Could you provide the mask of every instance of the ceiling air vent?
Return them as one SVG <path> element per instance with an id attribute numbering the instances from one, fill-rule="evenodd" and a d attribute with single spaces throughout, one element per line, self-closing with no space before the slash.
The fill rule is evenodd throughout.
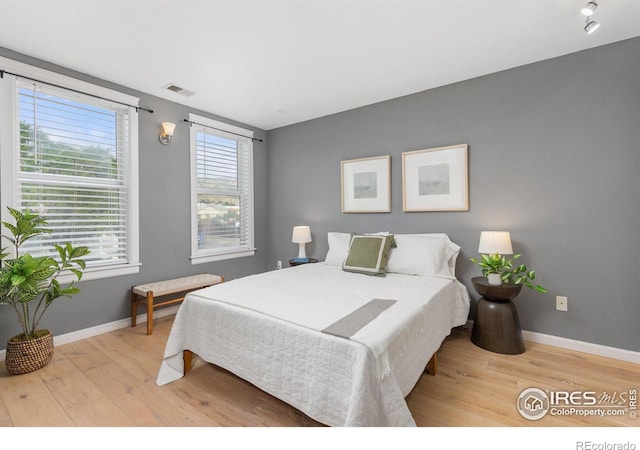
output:
<path id="1" fill-rule="evenodd" d="M 183 96 L 189 97 L 193 95 L 195 93 L 194 92 L 184 89 L 180 87 L 173 83 L 171 83 L 163 87 L 166 89 L 179 94 Z"/>

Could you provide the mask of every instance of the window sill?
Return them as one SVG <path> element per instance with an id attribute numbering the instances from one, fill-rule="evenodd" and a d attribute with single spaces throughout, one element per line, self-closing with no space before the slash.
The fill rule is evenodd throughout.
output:
<path id="1" fill-rule="evenodd" d="M 226 253 L 205 255 L 192 256 L 190 257 L 192 265 L 212 262 L 233 259 L 251 256 L 255 255 L 255 248 L 250 250 L 240 251 L 230 253 Z"/>
<path id="2" fill-rule="evenodd" d="M 101 267 L 87 268 L 83 273 L 81 281 L 87 281 L 113 277 L 138 273 L 139 271 L 140 263 L 134 264 L 121 265 L 110 267 Z M 61 273 L 61 275 L 56 279 L 61 283 L 68 283 L 77 279 L 77 277 L 73 273 L 65 271 Z"/>

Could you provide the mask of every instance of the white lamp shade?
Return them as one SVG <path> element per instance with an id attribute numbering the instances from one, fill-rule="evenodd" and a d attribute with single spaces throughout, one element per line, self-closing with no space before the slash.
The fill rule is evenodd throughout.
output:
<path id="1" fill-rule="evenodd" d="M 163 133 L 168 136 L 173 136 L 176 125 L 175 123 L 165 122 L 163 122 L 162 125 L 163 129 Z"/>
<path id="2" fill-rule="evenodd" d="M 307 243 L 312 241 L 311 237 L 310 228 L 309 226 L 296 226 L 293 228 L 292 239 L 292 243 Z"/>
<path id="3" fill-rule="evenodd" d="M 482 231 L 480 238 L 478 252 L 485 254 L 513 254 L 513 251 L 509 232 L 503 231 Z"/>

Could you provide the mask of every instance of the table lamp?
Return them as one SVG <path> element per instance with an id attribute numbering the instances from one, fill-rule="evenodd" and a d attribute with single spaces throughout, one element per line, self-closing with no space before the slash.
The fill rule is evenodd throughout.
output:
<path id="1" fill-rule="evenodd" d="M 479 243 L 478 252 L 482 254 L 498 254 L 502 255 L 513 254 L 513 251 L 509 232 L 503 231 L 482 231 L 481 234 Z"/>
<path id="2" fill-rule="evenodd" d="M 293 228 L 292 239 L 292 243 L 299 243 L 299 249 L 298 258 L 306 258 L 305 244 L 312 241 L 311 237 L 310 228 L 309 226 L 296 226 Z"/>

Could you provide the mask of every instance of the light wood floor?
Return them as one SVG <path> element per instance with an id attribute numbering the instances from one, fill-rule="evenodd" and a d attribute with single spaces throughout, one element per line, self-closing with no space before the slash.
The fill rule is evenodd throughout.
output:
<path id="1" fill-rule="evenodd" d="M 272 426 L 316 426 L 320 425 L 295 409 L 220 368 L 198 360 L 189 376 L 162 387 L 156 385 L 155 380 L 173 316 L 155 321 L 153 336 L 146 336 L 144 324 L 56 347 L 53 360 L 47 367 L 33 373 L 13 377 L 7 373 L 4 364 L 0 362 L 0 426 L 84 427 L 121 426 L 153 427 Z M 529 421 L 520 416 L 516 408 L 517 396 L 526 388 L 535 387 L 545 390 L 592 391 L 614 394 L 640 388 L 640 366 L 527 342 L 527 351 L 521 355 L 500 355 L 483 350 L 470 343 L 468 330 L 456 329 L 443 345 L 439 353 L 439 371 L 437 376 L 423 375 L 406 400 L 419 427 L 491 427 L 495 426 L 594 427 L 639 426 L 640 418 L 612 417 L 547 416 L 538 421 Z"/>

